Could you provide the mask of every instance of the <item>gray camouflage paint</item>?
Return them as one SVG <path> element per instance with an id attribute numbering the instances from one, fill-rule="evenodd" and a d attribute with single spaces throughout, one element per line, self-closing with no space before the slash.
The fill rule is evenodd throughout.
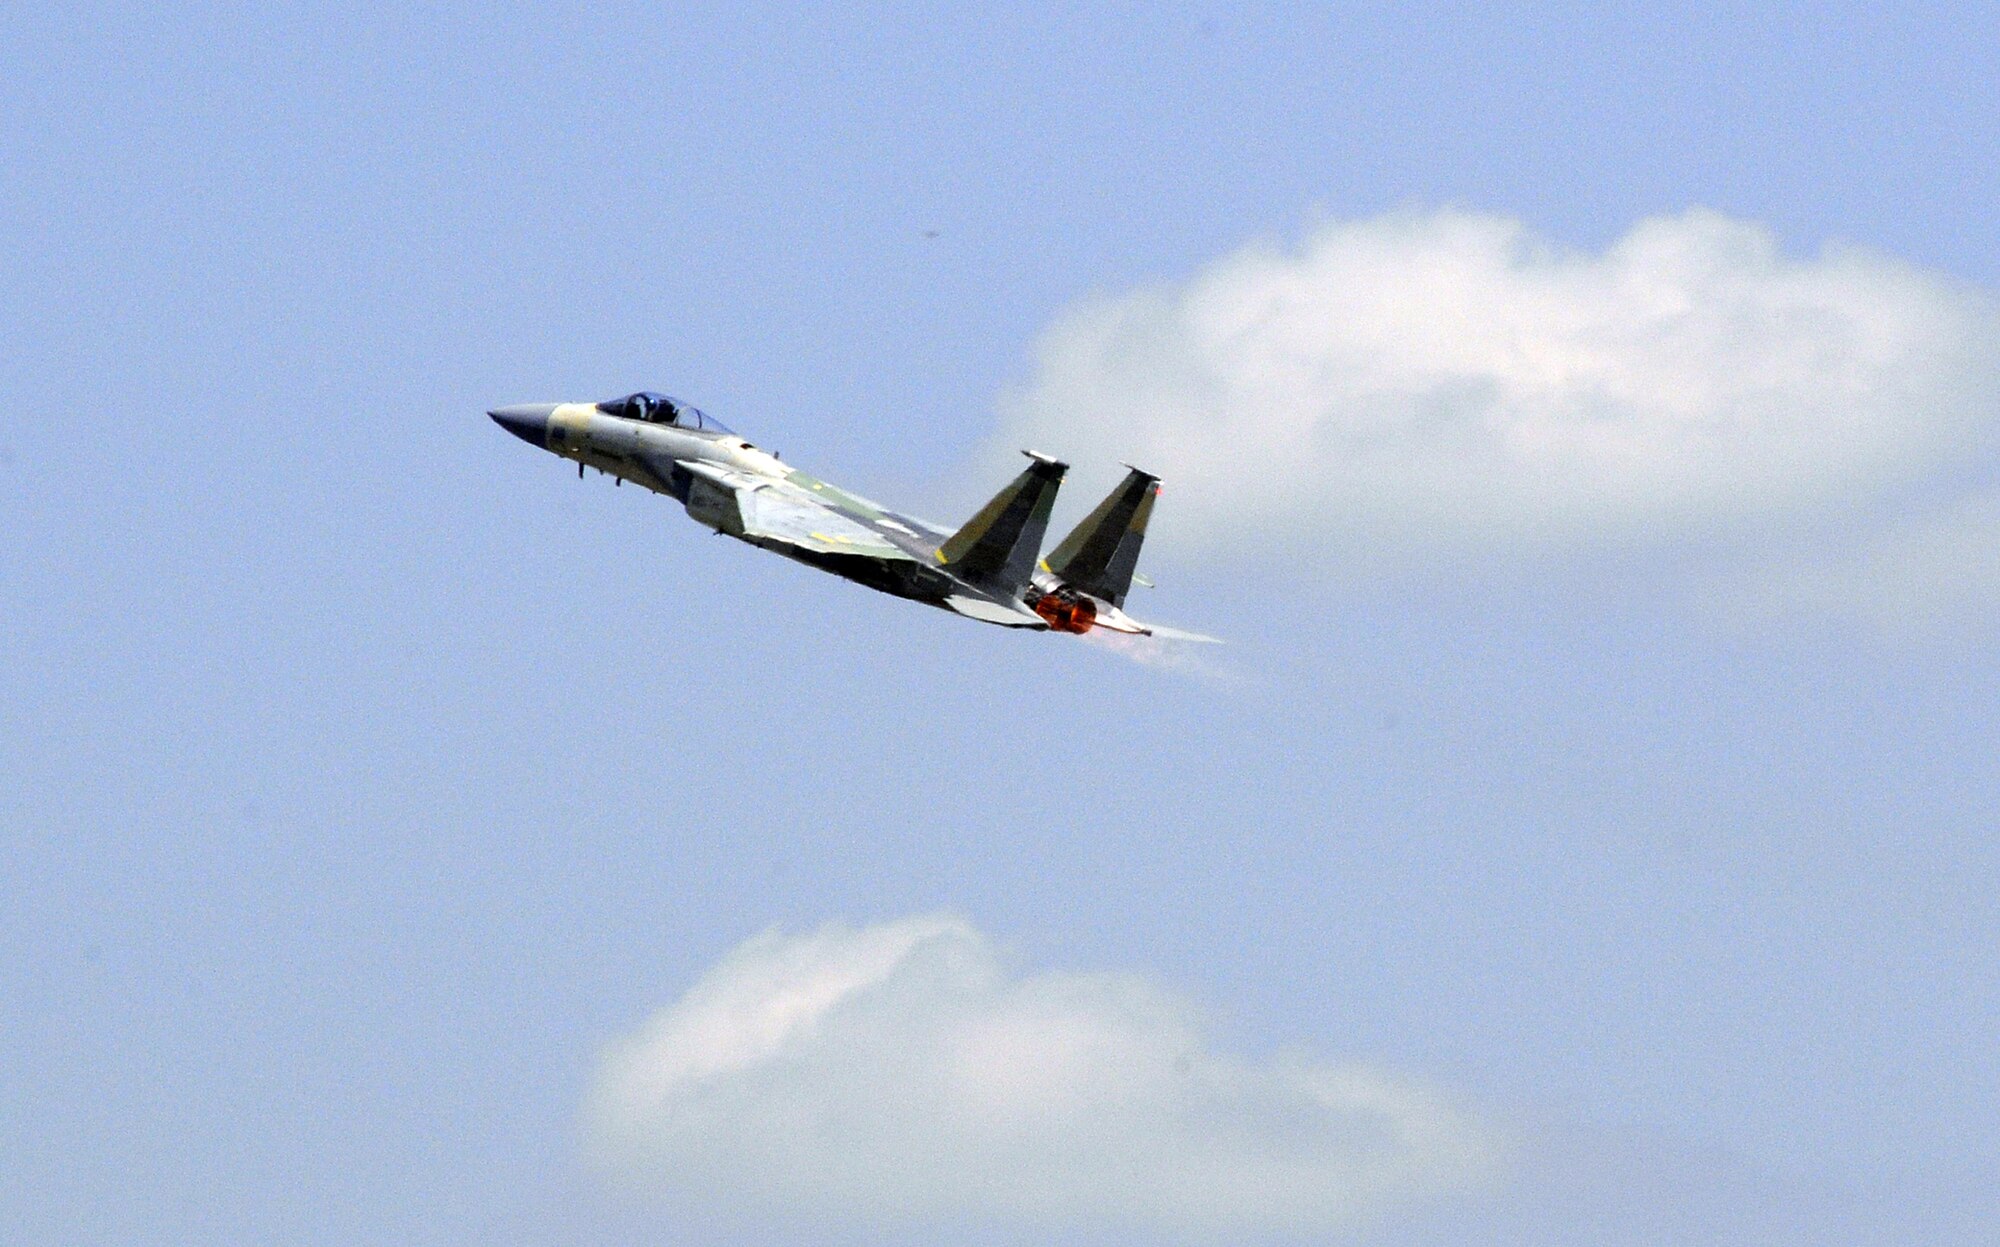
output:
<path id="1" fill-rule="evenodd" d="M 1159 481 L 1136 470 L 1043 562 L 1036 559 L 1067 464 L 1028 451 L 1031 465 L 956 532 L 889 509 L 789 466 L 730 431 L 697 426 L 693 409 L 637 397 L 601 403 L 528 404 L 496 408 L 488 413 L 502 427 L 541 449 L 680 501 L 691 517 L 708 528 L 881 591 L 995 624 L 1041 630 L 1076 616 L 1071 608 L 1086 596 L 1084 625 L 1142 634 L 1156 631 L 1121 612 Z"/>

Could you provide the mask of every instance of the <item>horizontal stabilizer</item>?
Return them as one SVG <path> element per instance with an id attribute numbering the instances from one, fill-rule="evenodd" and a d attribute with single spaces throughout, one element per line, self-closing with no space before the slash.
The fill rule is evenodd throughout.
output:
<path id="1" fill-rule="evenodd" d="M 1149 624 L 1133 618 L 1117 607 L 1105 607 L 1095 616 L 1094 626 L 1103 630 L 1131 635 L 1148 636 L 1163 640 L 1220 644 L 1222 640 L 1211 636 L 1161 625 Z"/>
<path id="2" fill-rule="evenodd" d="M 1044 561 L 1048 570 L 1072 587 L 1121 608 L 1135 578 L 1136 565 L 1159 486 L 1159 478 L 1132 468 L 1121 484 L 1094 509 Z"/>
<path id="3" fill-rule="evenodd" d="M 944 598 L 941 603 L 949 610 L 972 619 L 1003 626 L 1032 628 L 1046 630 L 1047 624 L 1041 617 L 1025 607 L 1011 606 L 963 595 L 952 595 Z"/>
<path id="4" fill-rule="evenodd" d="M 1031 581 L 1037 552 L 1046 533 L 1048 519 L 1067 466 L 1059 461 L 1028 452 L 1033 463 L 935 551 L 936 559 L 961 580 L 1011 596 L 1019 594 Z"/>
<path id="5" fill-rule="evenodd" d="M 1199 643 L 1222 644 L 1221 638 L 1161 625 L 1141 624 L 1144 634 L 1165 640 Z"/>

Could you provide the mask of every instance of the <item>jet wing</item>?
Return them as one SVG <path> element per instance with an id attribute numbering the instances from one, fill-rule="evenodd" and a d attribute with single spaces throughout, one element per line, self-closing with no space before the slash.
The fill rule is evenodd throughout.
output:
<path id="1" fill-rule="evenodd" d="M 757 487 L 738 496 L 746 537 L 779 542 L 823 553 L 853 555 L 881 559 L 914 561 L 911 556 L 865 526 L 805 496 L 792 494 L 785 486 Z"/>
<path id="2" fill-rule="evenodd" d="M 822 554 L 844 555 L 883 560 L 916 561 L 910 555 L 867 526 L 818 501 L 810 494 L 783 481 L 737 473 L 700 460 L 679 463 L 698 482 L 689 499 L 690 513 L 725 532 L 759 544 L 778 544 Z"/>

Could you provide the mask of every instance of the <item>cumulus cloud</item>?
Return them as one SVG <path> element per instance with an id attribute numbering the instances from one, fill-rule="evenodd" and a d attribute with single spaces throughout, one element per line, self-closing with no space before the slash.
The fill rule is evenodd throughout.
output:
<path id="1" fill-rule="evenodd" d="M 1189 279 L 1089 301 L 1062 318 L 1040 339 L 1032 378 L 1004 401 L 1000 445 L 1029 445 L 1085 463 L 1131 460 L 1167 477 L 1168 496 L 1157 521 L 1163 537 L 1189 553 L 1271 552 L 1337 567 L 1375 560 L 1615 548 L 1689 537 L 1760 540 L 1896 503 L 1984 459 L 2000 419 L 2000 314 L 1984 294 L 1880 254 L 1845 246 L 1794 259 L 1760 226 L 1701 209 L 1643 221 L 1600 252 L 1560 248 L 1508 217 L 1442 210 L 1320 225 L 1294 247 L 1254 246 L 1215 262 Z"/>
<path id="2" fill-rule="evenodd" d="M 1113 973 L 1013 973 L 983 934 L 956 917 L 924 916 L 856 929 L 833 925 L 805 935 L 764 934 L 736 948 L 676 1002 L 608 1051 L 586 1112 L 592 1144 L 606 1169 L 646 1193 L 868 1222 L 978 1216 L 1022 1223 L 1130 1223 L 1194 1235 L 1321 1231 L 1401 1197 L 1459 1189 L 1478 1178 L 1492 1147 L 1483 1130 L 1436 1091 L 1367 1067 L 1290 1055 L 1250 1062 L 1215 1051 L 1186 1001 L 1143 976 Z"/>

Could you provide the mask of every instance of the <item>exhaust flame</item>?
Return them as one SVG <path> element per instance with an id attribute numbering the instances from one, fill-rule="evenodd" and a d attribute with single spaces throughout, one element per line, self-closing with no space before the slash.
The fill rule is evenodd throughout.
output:
<path id="1" fill-rule="evenodd" d="M 1034 602 L 1033 610 L 1047 622 L 1052 630 L 1080 635 L 1089 632 L 1095 623 L 1098 611 L 1096 605 L 1091 599 L 1070 593 L 1057 592 L 1045 594 Z"/>

